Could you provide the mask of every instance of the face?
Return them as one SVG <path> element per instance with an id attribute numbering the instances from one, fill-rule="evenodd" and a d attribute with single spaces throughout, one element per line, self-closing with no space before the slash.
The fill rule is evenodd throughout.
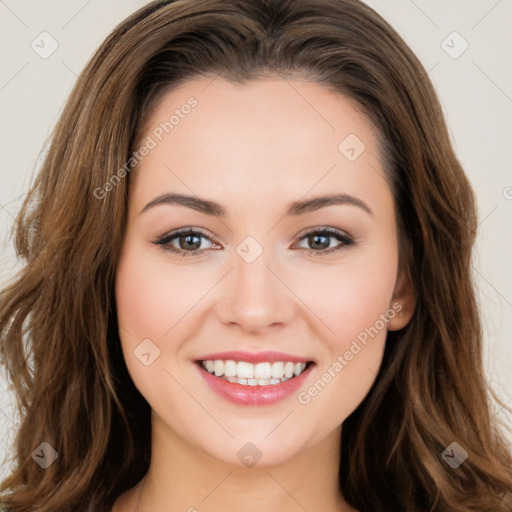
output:
<path id="1" fill-rule="evenodd" d="M 330 437 L 368 393 L 381 364 L 387 329 L 401 329 L 410 318 L 406 295 L 399 283 L 397 233 L 393 196 L 384 175 L 377 133 L 351 101 L 315 83 L 277 78 L 235 85 L 219 78 L 190 81 L 164 96 L 151 116 L 140 142 L 148 148 L 131 178 L 128 223 L 117 274 L 116 299 L 123 353 L 133 381 L 152 408 L 154 436 L 179 439 L 200 452 L 232 465 L 241 465 L 240 449 L 251 442 L 261 454 L 259 466 L 288 460 Z M 324 196 L 337 197 L 338 201 L 310 201 Z"/>

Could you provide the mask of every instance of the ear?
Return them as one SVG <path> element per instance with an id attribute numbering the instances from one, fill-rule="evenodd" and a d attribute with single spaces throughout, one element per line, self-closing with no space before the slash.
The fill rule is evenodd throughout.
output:
<path id="1" fill-rule="evenodd" d="M 398 275 L 390 306 L 390 310 L 394 310 L 395 314 L 393 317 L 389 316 L 388 327 L 389 330 L 394 331 L 402 329 L 409 324 L 414 312 L 416 303 L 416 293 L 407 269 L 402 269 Z"/>

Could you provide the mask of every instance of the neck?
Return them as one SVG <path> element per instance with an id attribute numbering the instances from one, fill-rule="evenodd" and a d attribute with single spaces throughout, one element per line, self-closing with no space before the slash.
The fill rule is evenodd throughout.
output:
<path id="1" fill-rule="evenodd" d="M 154 415 L 152 425 L 152 457 L 149 470 L 144 480 L 139 485 L 137 510 L 170 510 L 222 512 L 234 512 L 242 509 L 246 512 L 283 511 L 321 510 L 327 512 L 347 512 L 352 510 L 344 501 L 339 490 L 338 477 L 340 457 L 341 427 L 333 432 L 318 445 L 295 455 L 292 459 L 271 465 L 247 467 L 227 464 L 188 444 Z"/>

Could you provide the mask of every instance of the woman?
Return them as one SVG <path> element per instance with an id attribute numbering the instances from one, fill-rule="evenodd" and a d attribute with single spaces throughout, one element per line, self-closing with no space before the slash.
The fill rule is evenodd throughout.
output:
<path id="1" fill-rule="evenodd" d="M 490 400 L 482 370 L 480 324 L 469 264 L 477 225 L 473 193 L 452 148 L 436 94 L 421 64 L 392 28 L 370 8 L 355 0 L 279 1 L 193 0 L 151 2 L 118 26 L 97 51 L 79 79 L 54 132 L 50 151 L 17 219 L 16 249 L 27 265 L 1 294 L 0 345 L 23 415 L 16 446 L 16 467 L 3 484 L 3 507 L 9 511 L 275 510 L 372 511 L 508 511 L 512 505 L 512 461 L 504 439 L 490 418 Z"/>

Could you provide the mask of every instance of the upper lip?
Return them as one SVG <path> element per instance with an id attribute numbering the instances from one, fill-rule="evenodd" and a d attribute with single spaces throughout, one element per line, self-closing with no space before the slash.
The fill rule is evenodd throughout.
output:
<path id="1" fill-rule="evenodd" d="M 195 361 L 212 360 L 229 360 L 242 361 L 254 364 L 264 362 L 276 362 L 280 361 L 283 362 L 306 363 L 313 360 L 307 358 L 281 352 L 269 351 L 258 352 L 236 351 L 230 351 L 226 352 L 220 352 L 207 354 L 195 359 Z"/>

